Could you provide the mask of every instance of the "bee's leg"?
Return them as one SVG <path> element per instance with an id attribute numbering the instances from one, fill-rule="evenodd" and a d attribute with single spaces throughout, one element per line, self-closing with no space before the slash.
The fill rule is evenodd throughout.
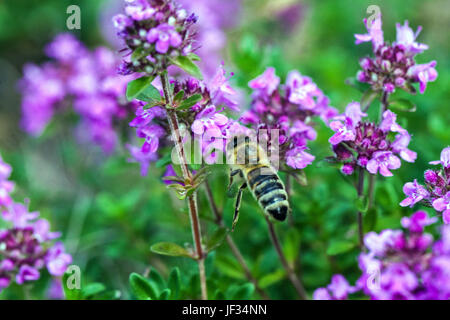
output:
<path id="1" fill-rule="evenodd" d="M 243 190 L 247 187 L 247 183 L 243 183 L 239 189 L 238 194 L 236 200 L 235 209 L 232 226 L 232 231 L 234 231 L 234 229 L 238 221 L 239 215 L 239 211 L 243 193 Z"/>
<path id="2" fill-rule="evenodd" d="M 239 174 L 242 175 L 242 171 L 239 169 L 234 170 L 230 169 L 229 180 L 229 186 L 228 184 L 227 190 L 229 191 L 233 183 L 233 179 L 235 175 Z"/>

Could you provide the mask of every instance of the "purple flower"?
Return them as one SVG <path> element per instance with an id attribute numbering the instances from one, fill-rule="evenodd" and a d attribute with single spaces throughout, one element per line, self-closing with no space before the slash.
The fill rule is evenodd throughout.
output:
<path id="1" fill-rule="evenodd" d="M 64 245 L 60 242 L 56 242 L 48 251 L 45 260 L 46 265 L 48 270 L 51 275 L 56 276 L 62 276 L 65 272 L 68 266 L 72 261 L 71 255 L 67 254 L 65 251 Z"/>
<path id="2" fill-rule="evenodd" d="M 313 300 L 332 300 L 332 298 L 329 292 L 326 288 L 319 288 L 315 290 L 313 294 Z"/>
<path id="3" fill-rule="evenodd" d="M 427 45 L 419 43 L 415 41 L 417 37 L 422 29 L 420 25 L 415 33 L 414 33 L 412 29 L 408 26 L 408 21 L 404 21 L 404 25 L 397 23 L 396 26 L 397 36 L 396 43 L 404 46 L 408 52 L 410 52 L 413 54 L 422 53 L 423 51 L 429 49 Z"/>
<path id="4" fill-rule="evenodd" d="M 292 103 L 297 104 L 306 109 L 313 109 L 316 104 L 314 97 L 321 95 L 320 91 L 310 78 L 302 76 L 297 70 L 293 70 L 287 75 L 286 85 L 289 90 L 289 101 Z"/>
<path id="5" fill-rule="evenodd" d="M 236 90 L 231 87 L 226 76 L 225 68 L 224 70 L 223 65 L 221 65 L 212 79 L 209 84 L 209 88 L 211 93 L 211 99 L 213 104 L 217 106 L 221 105 L 225 105 L 234 111 L 239 111 L 238 102 L 237 104 L 236 98 L 237 94 Z"/>
<path id="6" fill-rule="evenodd" d="M 434 200 L 432 204 L 434 209 L 440 212 L 442 212 L 443 216 L 444 223 L 449 224 L 450 222 L 450 191 L 448 191 L 444 196 L 435 200 Z"/>
<path id="7" fill-rule="evenodd" d="M 437 221 L 437 217 L 428 217 L 428 214 L 424 211 L 416 211 L 410 218 L 408 217 L 403 217 L 401 220 L 401 224 L 403 228 L 409 229 L 410 232 L 422 233 L 424 231 L 424 227 L 425 227 L 434 223 Z"/>
<path id="8" fill-rule="evenodd" d="M 408 197 L 401 202 L 400 201 L 400 205 L 404 207 L 407 206 L 413 207 L 414 205 L 415 204 L 428 197 L 429 193 L 426 189 L 426 188 L 419 184 L 418 183 L 416 179 L 415 178 L 414 182 L 409 182 L 405 184 L 403 188 L 403 191 L 407 196 Z"/>
<path id="9" fill-rule="evenodd" d="M 313 300 L 344 300 L 348 298 L 348 294 L 355 292 L 357 288 L 350 286 L 347 280 L 342 275 L 338 274 L 333 276 L 330 284 L 325 288 L 320 288 L 316 290 L 313 294 Z"/>
<path id="10" fill-rule="evenodd" d="M 68 33 L 64 33 L 55 37 L 55 38 L 51 43 L 47 45 L 45 49 L 45 53 L 50 57 L 61 61 L 70 63 L 78 58 L 79 56 L 84 54 L 86 50 L 83 46 L 72 34 Z"/>
<path id="11" fill-rule="evenodd" d="M 372 42 L 374 49 L 378 48 L 379 46 L 383 45 L 384 41 L 382 28 L 382 24 L 381 15 L 380 15 L 373 20 L 369 26 L 369 23 L 367 19 L 363 19 L 364 25 L 365 25 L 368 32 L 367 34 L 355 34 L 355 44 L 359 44 L 363 42 L 365 42 L 372 41 Z"/>
<path id="12" fill-rule="evenodd" d="M 141 166 L 141 175 L 145 177 L 148 173 L 148 169 L 150 165 L 150 162 L 156 161 L 158 159 L 158 155 L 155 153 L 144 152 L 143 153 L 142 148 L 134 146 L 127 144 L 126 146 L 130 153 L 132 157 L 127 161 L 132 162 L 139 162 Z"/>
<path id="13" fill-rule="evenodd" d="M 30 281 L 34 281 L 39 279 L 40 275 L 39 271 L 37 269 L 25 264 L 21 266 L 17 275 L 16 276 L 16 281 L 18 284 L 22 284 L 25 282 Z"/>
<path id="14" fill-rule="evenodd" d="M 420 86 L 420 93 L 424 93 L 426 89 L 427 85 L 428 82 L 432 82 L 436 80 L 438 75 L 437 71 L 436 71 L 435 67 L 437 63 L 436 61 L 431 61 L 431 62 L 423 64 L 418 64 L 416 65 L 411 67 L 408 71 L 408 75 L 409 75 L 415 79 L 415 81 L 419 82 Z"/>
<path id="15" fill-rule="evenodd" d="M 195 134 L 200 135 L 206 134 L 212 137 L 221 136 L 222 131 L 222 127 L 224 127 L 228 122 L 228 118 L 224 115 L 217 112 L 215 106 L 211 106 L 206 108 L 196 116 L 196 120 L 192 123 L 192 130 Z"/>
<path id="16" fill-rule="evenodd" d="M 356 138 L 354 126 L 352 121 L 350 118 L 346 118 L 343 123 L 340 121 L 334 121 L 330 123 L 330 127 L 335 133 L 331 138 L 330 136 L 329 141 L 332 145 L 336 145 L 344 141 L 352 141 Z"/>
<path id="17" fill-rule="evenodd" d="M 412 151 L 407 148 L 410 142 L 411 138 L 411 137 L 408 132 L 405 130 L 398 134 L 397 135 L 395 139 L 391 145 L 392 149 L 393 152 L 398 153 L 403 160 L 413 163 L 416 159 L 417 157 L 417 153 L 413 151 Z"/>
<path id="18" fill-rule="evenodd" d="M 276 90 L 280 82 L 280 78 L 275 74 L 275 69 L 272 67 L 268 67 L 263 74 L 249 82 L 249 87 L 264 95 L 269 96 Z"/>
<path id="19" fill-rule="evenodd" d="M 286 164 L 291 167 L 295 169 L 303 169 L 314 161 L 315 157 L 312 155 L 304 151 L 307 147 L 296 147 L 286 152 Z"/>
<path id="20" fill-rule="evenodd" d="M 28 226 L 30 221 L 35 219 L 39 216 L 39 212 L 29 212 L 28 207 L 22 204 L 18 203 L 14 203 L 8 210 L 2 212 L 2 216 L 4 220 L 9 221 L 13 223 L 14 227 L 22 228 Z"/>
<path id="21" fill-rule="evenodd" d="M 367 164 L 367 169 L 371 174 L 375 174 L 379 171 L 382 176 L 389 177 L 394 175 L 388 170 L 393 170 L 398 169 L 401 165 L 400 159 L 396 156 L 390 151 L 378 151 L 374 153 L 373 157 Z"/>
<path id="22" fill-rule="evenodd" d="M 450 147 L 447 147 L 443 149 L 440 156 L 440 160 L 435 161 L 431 161 L 430 164 L 436 165 L 440 164 L 445 168 L 449 168 L 450 166 Z"/>
<path id="23" fill-rule="evenodd" d="M 384 132 L 403 132 L 406 130 L 401 127 L 401 126 L 397 124 L 396 119 L 397 119 L 397 115 L 391 111 L 390 110 L 386 110 L 383 114 L 383 116 L 382 120 L 380 124 L 380 129 Z"/>

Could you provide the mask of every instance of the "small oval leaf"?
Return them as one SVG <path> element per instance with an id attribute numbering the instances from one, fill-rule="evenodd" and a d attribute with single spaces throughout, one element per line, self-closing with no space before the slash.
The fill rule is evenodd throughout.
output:
<path id="1" fill-rule="evenodd" d="M 142 77 L 131 81 L 127 84 L 126 95 L 127 99 L 131 101 L 132 100 L 138 97 L 147 87 L 151 86 L 151 82 L 155 79 L 151 76 L 144 76 Z"/>
<path id="2" fill-rule="evenodd" d="M 146 278 L 136 273 L 131 273 L 130 276 L 129 280 L 131 288 L 131 291 L 136 298 L 140 300 L 154 300 L 158 298 L 157 294 L 156 289 L 152 287 L 152 286 Z"/>
<path id="3" fill-rule="evenodd" d="M 199 67 L 188 57 L 186 56 L 179 56 L 175 59 L 171 60 L 172 63 L 188 73 L 193 76 L 201 80 L 203 79 L 203 77 Z"/>
<path id="4" fill-rule="evenodd" d="M 155 253 L 163 255 L 174 256 L 182 256 L 186 257 L 193 258 L 192 256 L 187 250 L 180 246 L 174 243 L 166 242 L 161 242 L 155 244 L 151 246 L 150 250 Z"/>

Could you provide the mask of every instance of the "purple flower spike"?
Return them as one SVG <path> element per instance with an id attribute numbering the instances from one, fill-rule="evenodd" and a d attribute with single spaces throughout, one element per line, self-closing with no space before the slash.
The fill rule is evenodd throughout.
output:
<path id="1" fill-rule="evenodd" d="M 360 60 L 360 65 L 363 70 L 359 70 L 356 77 L 358 81 L 368 83 L 371 85 L 372 90 L 389 94 L 394 92 L 397 87 L 405 90 L 411 93 L 411 83 L 420 83 L 420 92 L 424 93 L 428 82 L 434 81 L 437 77 L 437 72 L 435 69 L 436 61 L 432 61 L 424 64 L 416 64 L 415 56 L 421 53 L 428 48 L 428 46 L 417 42 L 416 39 L 421 30 L 420 26 L 415 33 L 409 26 L 406 20 L 404 25 L 396 24 L 397 34 L 397 40 L 391 44 L 384 41 L 381 26 L 381 17 L 377 17 L 372 23 L 371 26 L 367 26 L 368 22 L 364 19 L 368 32 L 367 34 L 355 34 L 357 44 L 368 41 L 372 41 L 374 57 L 367 57 Z"/>

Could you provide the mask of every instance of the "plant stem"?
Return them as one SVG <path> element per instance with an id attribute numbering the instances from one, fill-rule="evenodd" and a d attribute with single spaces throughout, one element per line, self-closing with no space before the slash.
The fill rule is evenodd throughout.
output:
<path id="1" fill-rule="evenodd" d="M 267 225 L 268 223 L 269 234 L 276 251 L 285 270 L 291 283 L 292 283 L 299 296 L 303 300 L 307 300 L 308 298 L 306 291 L 294 271 L 289 264 L 282 250 L 279 239 L 278 238 L 274 226 L 270 220 L 266 216 Z"/>
<path id="2" fill-rule="evenodd" d="M 379 117 L 379 123 L 381 123 L 383 117 L 383 113 L 388 109 L 388 101 L 389 93 L 385 92 L 383 92 L 381 99 L 381 105 Z"/>
<path id="3" fill-rule="evenodd" d="M 244 258 L 239 249 L 235 243 L 231 235 L 227 234 L 226 240 L 233 254 L 243 269 L 247 279 L 253 283 L 255 287 L 255 289 L 262 298 L 266 300 L 270 299 L 264 291 L 259 285 L 257 280 L 252 274 Z M 225 224 L 223 220 L 223 215 L 219 211 L 216 203 L 213 197 L 212 191 L 209 183 L 206 178 L 205 185 L 206 195 L 208 199 L 211 209 L 215 217 L 216 224 L 221 227 L 225 227 Z"/>
<path id="4" fill-rule="evenodd" d="M 369 174 L 369 179 L 368 202 L 368 207 L 369 209 L 372 207 L 374 199 L 374 195 L 376 180 L 376 175 Z"/>
<path id="5" fill-rule="evenodd" d="M 193 177 L 188 167 L 188 166 L 183 146 L 182 137 L 180 133 L 178 119 L 175 110 L 171 109 L 173 104 L 173 100 L 167 73 L 166 71 L 161 74 L 161 81 L 167 106 L 168 120 L 178 156 L 184 180 L 189 180 Z M 198 264 L 201 290 L 203 300 L 207 300 L 207 290 L 205 270 L 204 262 L 205 254 L 202 247 L 200 222 L 198 212 L 196 190 L 192 194 L 187 197 L 188 199 L 190 222 L 195 250 L 195 256 Z"/>
<path id="6" fill-rule="evenodd" d="M 364 236 L 363 223 L 363 219 L 362 212 L 358 211 L 357 216 L 358 229 L 358 233 L 360 249 L 363 250 L 364 246 Z M 358 167 L 358 178 L 357 191 L 358 197 L 362 196 L 364 189 L 364 175 L 365 171 L 363 167 Z"/>

